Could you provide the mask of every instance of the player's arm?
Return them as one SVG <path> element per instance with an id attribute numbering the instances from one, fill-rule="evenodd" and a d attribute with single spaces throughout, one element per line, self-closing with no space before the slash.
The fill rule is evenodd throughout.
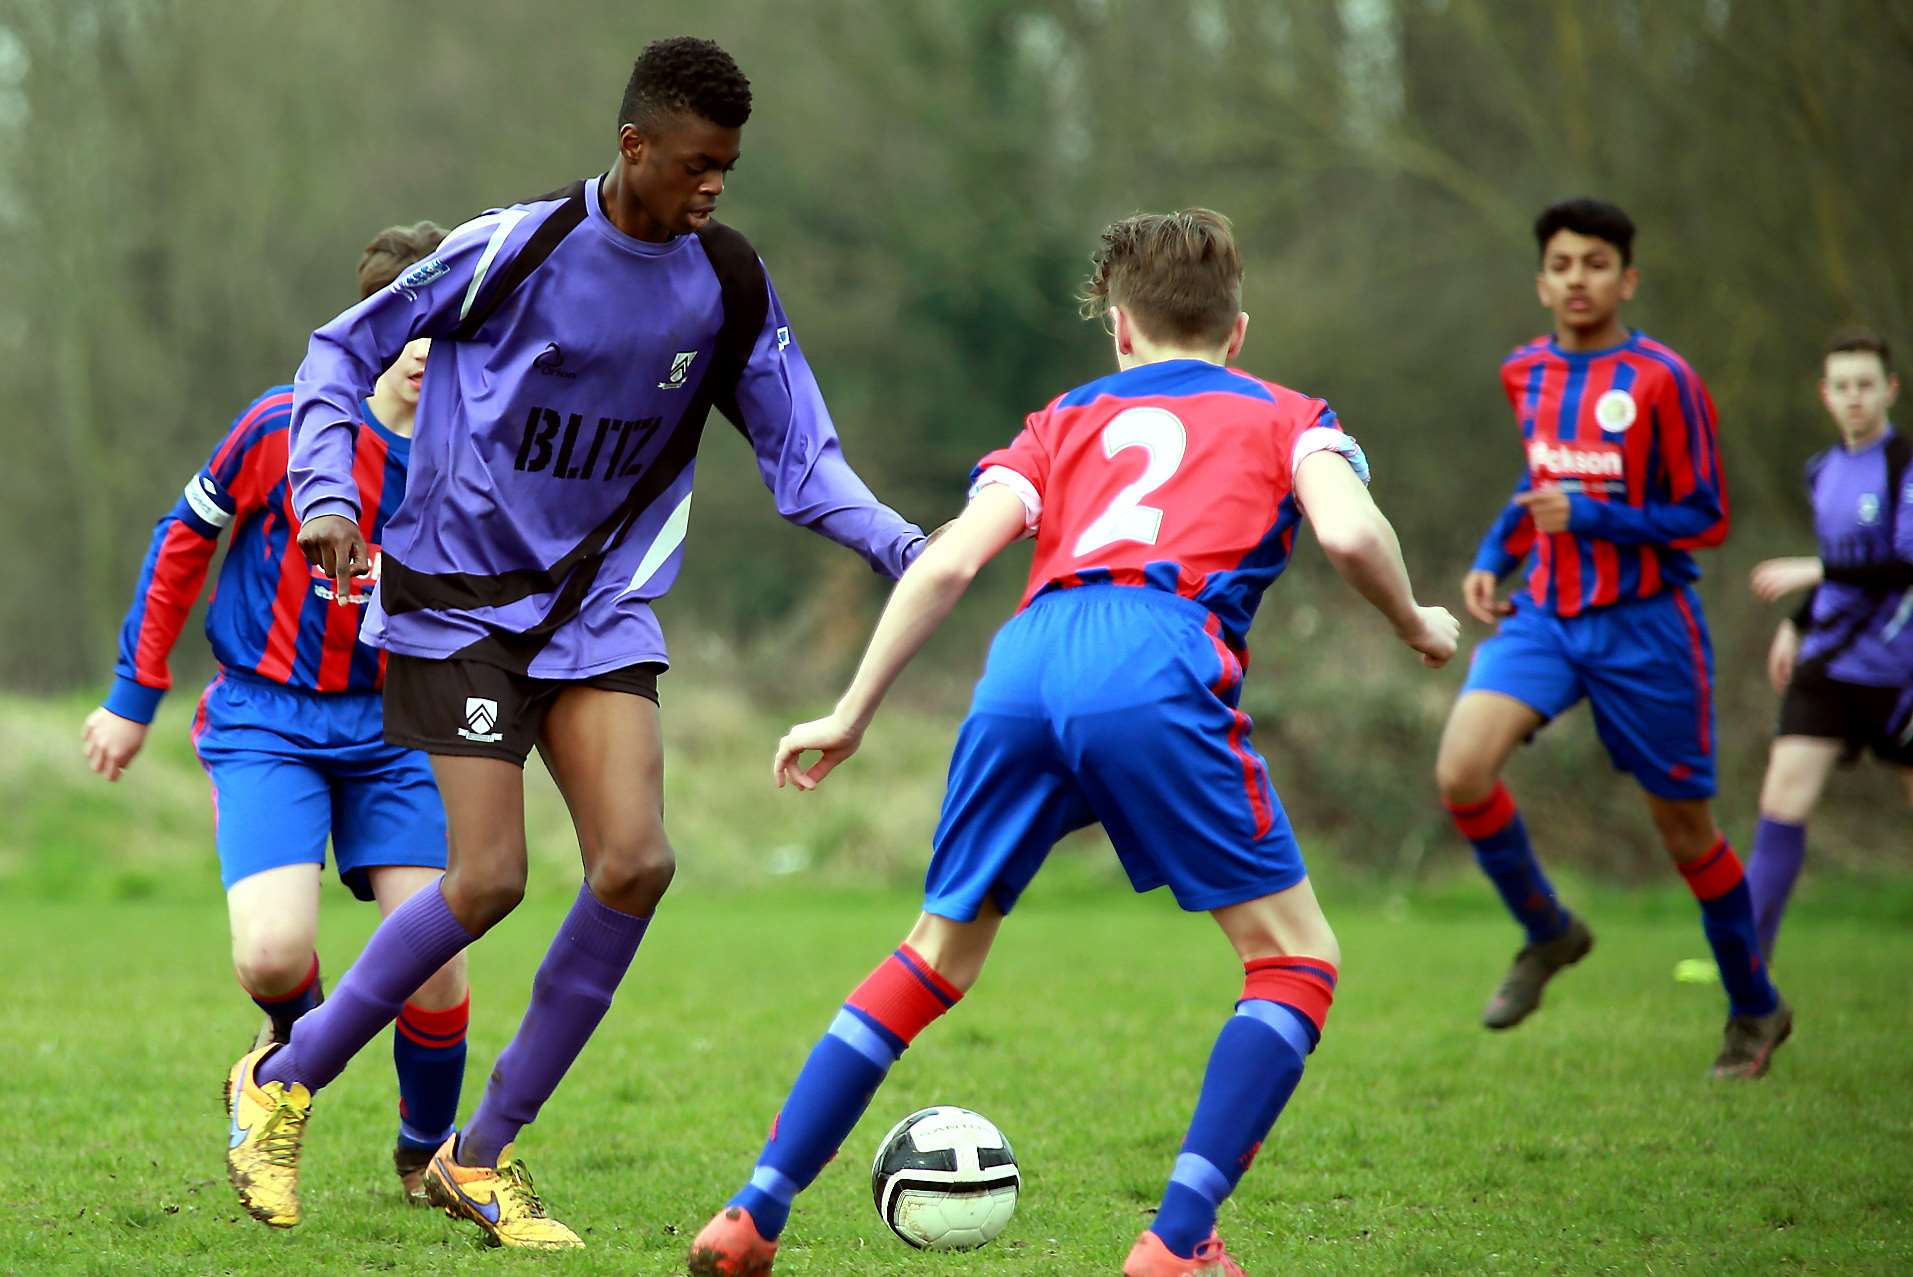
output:
<path id="1" fill-rule="evenodd" d="M 1512 495 L 1484 536 L 1463 582 L 1464 601 L 1469 612 L 1484 623 L 1491 624 L 1513 610 L 1512 605 L 1496 599 L 1498 584 L 1518 567 L 1532 549 L 1537 530 L 1533 517 L 1522 503 L 1525 495 L 1531 491 L 1530 476 L 1525 466 L 1516 482 Z"/>
<path id="2" fill-rule="evenodd" d="M 733 403 L 720 405 L 748 434 L 761 475 L 782 517 L 854 551 L 879 572 L 897 579 L 923 549 L 926 539 L 922 530 L 879 501 L 848 463 L 812 370 L 790 332 L 789 322 L 767 277 L 769 304 L 765 322 L 741 376 Z"/>
<path id="3" fill-rule="evenodd" d="M 1295 470 L 1295 485 L 1302 507 L 1323 550 L 1343 579 L 1386 617 L 1397 635 L 1433 669 L 1444 665 L 1456 649 L 1459 624 L 1445 608 L 1420 606 L 1416 601 L 1394 529 L 1372 499 L 1360 475 L 1342 453 L 1319 450 L 1304 457 Z"/>
<path id="4" fill-rule="evenodd" d="M 1716 413 L 1711 398 L 1699 379 L 1684 369 L 1672 370 L 1649 415 L 1669 500 L 1650 499 L 1638 507 L 1617 501 L 1605 501 L 1579 493 L 1567 494 L 1567 531 L 1620 544 L 1661 545 L 1680 550 L 1719 546 L 1726 539 L 1731 521 L 1719 454 Z"/>
<path id="5" fill-rule="evenodd" d="M 256 406 L 241 416 L 205 466 L 194 474 L 171 510 L 157 521 L 135 585 L 133 603 L 120 628 L 114 682 L 102 705 L 90 713 L 83 726 L 83 749 L 91 769 L 115 781 L 140 751 L 161 699 L 173 683 L 168 660 L 191 610 L 200 595 L 222 530 L 256 510 L 262 493 L 254 472 L 267 459 L 258 445 L 270 424 Z"/>
<path id="6" fill-rule="evenodd" d="M 961 515 L 904 572 L 883 612 L 856 675 L 830 717 L 795 726 L 780 741 L 773 762 L 773 777 L 779 788 L 789 782 L 802 790 L 814 789 L 830 771 L 856 751 L 864 733 L 890 687 L 960 599 L 984 564 L 1027 531 L 1028 513 L 1023 500 L 1006 486 L 994 484 L 980 488 Z M 801 754 L 816 749 L 823 756 L 808 768 L 799 767 Z"/>
<path id="7" fill-rule="evenodd" d="M 358 526 L 359 494 L 353 472 L 360 403 L 413 338 L 448 336 L 480 297 L 487 281 L 496 282 L 516 247 L 529 236 L 531 219 L 512 209 L 475 219 L 450 233 L 433 256 L 314 332 L 295 380 L 289 477 L 294 508 L 302 523 L 298 543 L 307 560 L 335 579 L 335 597 L 342 602 L 351 596 L 349 580 L 370 571 L 369 555 Z"/>

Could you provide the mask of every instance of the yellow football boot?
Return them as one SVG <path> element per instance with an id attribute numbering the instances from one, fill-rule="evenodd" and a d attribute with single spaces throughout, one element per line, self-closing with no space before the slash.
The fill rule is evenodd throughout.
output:
<path id="1" fill-rule="evenodd" d="M 229 1177 L 246 1211 L 271 1227 L 288 1228 L 300 1223 L 301 1211 L 297 1197 L 298 1161 L 305 1125 L 310 1114 L 312 1097 L 305 1085 L 270 1082 L 261 1087 L 255 1080 L 254 1069 L 269 1049 L 270 1044 L 243 1055 L 229 1072 L 226 1093 L 230 1122 L 227 1161 Z"/>
<path id="2" fill-rule="evenodd" d="M 549 1217 L 536 1191 L 529 1170 L 514 1158 L 512 1144 L 504 1147 L 497 1167 L 465 1167 L 454 1160 L 455 1133 L 437 1150 L 425 1172 L 425 1188 L 430 1201 L 452 1218 L 476 1223 L 490 1245 L 548 1249 L 583 1247 L 584 1243 L 569 1227 Z"/>

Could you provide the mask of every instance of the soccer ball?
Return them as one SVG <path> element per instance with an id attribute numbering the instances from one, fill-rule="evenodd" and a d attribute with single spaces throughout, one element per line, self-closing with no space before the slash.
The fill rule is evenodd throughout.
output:
<path id="1" fill-rule="evenodd" d="M 939 1106 L 916 1111 L 895 1125 L 880 1143 L 872 1168 L 872 1193 L 879 1216 L 894 1233 L 912 1247 L 945 1250 L 972 1250 L 989 1242 L 1003 1230 L 1014 1212 L 1020 1186 L 1020 1173 L 1009 1143 L 995 1125 L 975 1112 L 957 1106 Z"/>

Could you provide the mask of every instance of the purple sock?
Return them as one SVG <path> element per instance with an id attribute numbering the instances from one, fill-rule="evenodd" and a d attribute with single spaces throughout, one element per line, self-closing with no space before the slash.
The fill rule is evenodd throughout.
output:
<path id="1" fill-rule="evenodd" d="M 1752 895 L 1757 934 L 1763 955 L 1771 962 L 1779 927 L 1805 856 L 1805 827 L 1762 817 L 1757 826 L 1747 878 Z"/>
<path id="2" fill-rule="evenodd" d="M 301 1017 L 294 1025 L 292 1041 L 270 1054 L 257 1070 L 257 1082 L 301 1083 L 314 1092 L 333 1081 L 350 1059 L 396 1016 L 401 1006 L 428 978 L 474 939 L 453 916 L 436 883 L 419 891 L 381 922 L 355 964 L 343 976 L 330 998 Z"/>
<path id="3" fill-rule="evenodd" d="M 496 1165 L 504 1147 L 538 1114 L 607 1011 L 650 921 L 612 909 L 598 901 L 585 886 L 559 929 L 535 977 L 531 1001 L 515 1037 L 500 1055 L 477 1110 L 459 1138 L 457 1157 L 465 1166 Z"/>

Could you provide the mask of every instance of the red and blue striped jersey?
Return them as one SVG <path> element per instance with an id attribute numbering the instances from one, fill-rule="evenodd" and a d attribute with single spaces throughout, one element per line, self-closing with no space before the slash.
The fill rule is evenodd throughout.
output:
<path id="1" fill-rule="evenodd" d="M 1705 385 L 1676 351 L 1636 330 L 1619 346 L 1595 352 L 1563 352 L 1552 338 L 1540 338 L 1516 349 L 1503 363 L 1500 377 L 1521 428 L 1527 459 L 1515 493 L 1550 485 L 1568 492 L 1571 507 L 1568 531 L 1539 536 L 1527 511 L 1512 502 L 1503 510 L 1480 545 L 1472 567 L 1505 577 L 1532 553 L 1533 560 L 1525 588 L 1534 603 L 1564 617 L 1624 600 L 1648 597 L 1701 575 L 1689 550 L 1720 545 L 1728 535 L 1730 514 L 1719 449 L 1715 408 Z"/>
<path id="2" fill-rule="evenodd" d="M 353 462 L 362 529 L 372 553 L 373 574 L 356 580 L 348 607 L 334 604 L 334 584 L 306 562 L 296 543 L 299 521 L 292 508 L 287 473 L 292 387 L 280 386 L 266 392 L 240 414 L 205 466 L 192 477 L 180 499 L 157 523 L 138 578 L 132 607 L 121 629 L 115 682 L 105 708 L 132 721 L 150 722 L 171 680 L 168 657 L 203 586 L 222 529 L 233 531 L 207 616 L 206 631 L 219 664 L 297 689 L 326 693 L 372 691 L 382 686 L 383 653 L 357 643 L 361 620 L 379 572 L 381 531 L 403 495 L 410 440 L 386 429 L 362 403 Z"/>
<path id="3" fill-rule="evenodd" d="M 1027 418 L 1024 429 L 1008 446 L 984 456 L 972 474 L 975 487 L 1002 482 L 1022 498 L 1037 542 L 1023 607 L 1045 591 L 1101 582 L 1160 589 L 1198 601 L 1219 620 L 1222 639 L 1240 655 L 1262 595 L 1287 564 L 1301 513 L 1293 492 L 1294 471 L 1313 451 L 1336 450 L 1367 480 L 1367 459 L 1324 402 L 1205 360 L 1177 359 L 1133 367 L 1074 389 Z"/>

